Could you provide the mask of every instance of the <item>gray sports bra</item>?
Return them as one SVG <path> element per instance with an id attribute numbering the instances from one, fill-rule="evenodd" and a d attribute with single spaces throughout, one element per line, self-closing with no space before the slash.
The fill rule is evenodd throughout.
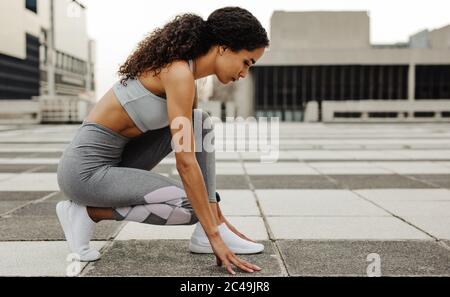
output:
<path id="1" fill-rule="evenodd" d="M 169 125 L 167 110 L 167 103 L 166 99 L 156 95 L 143 86 L 143 84 L 137 79 L 129 79 L 125 81 L 127 86 L 122 85 L 119 80 L 114 84 L 112 89 L 122 105 L 130 117 L 139 129 L 143 132 L 150 130 L 155 130 Z M 189 66 L 192 72 L 193 70 L 192 60 L 189 60 Z"/>

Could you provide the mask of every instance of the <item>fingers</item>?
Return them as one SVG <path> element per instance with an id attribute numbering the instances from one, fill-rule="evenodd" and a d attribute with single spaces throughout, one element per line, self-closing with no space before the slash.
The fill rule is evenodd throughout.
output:
<path id="1" fill-rule="evenodd" d="M 222 260 L 218 257 L 216 255 L 216 262 L 217 266 L 220 266 L 218 267 L 222 266 Z"/>
<path id="2" fill-rule="evenodd" d="M 248 262 L 244 260 L 239 259 L 234 253 L 225 246 L 221 246 L 215 247 L 212 242 L 214 252 L 216 257 L 216 262 L 219 267 L 223 265 L 225 266 L 225 268 L 230 274 L 234 275 L 237 273 L 233 269 L 232 265 L 234 265 L 241 270 L 245 272 L 252 273 L 259 270 L 260 272 L 261 268 Z"/>
<path id="3" fill-rule="evenodd" d="M 255 267 L 259 269 L 255 269 L 254 265 L 251 264 L 245 261 L 243 261 L 238 258 L 234 256 L 232 256 L 228 259 L 223 261 L 223 263 L 226 269 L 230 274 L 234 275 L 237 273 L 232 269 L 232 264 L 233 264 L 238 268 L 245 272 L 253 273 L 255 270 L 259 270 L 261 269 L 257 266 Z"/>
<path id="4" fill-rule="evenodd" d="M 232 257 L 228 260 L 222 260 L 218 259 L 217 262 L 219 263 L 220 260 L 220 265 L 218 264 L 218 266 L 223 266 L 221 264 L 223 263 L 226 269 L 230 274 L 234 275 L 237 273 L 233 270 L 232 266 L 233 264 L 238 268 L 245 272 L 252 273 L 256 271 L 260 271 L 262 269 L 261 268 L 246 261 L 240 259 L 234 256 L 235 257 Z"/>
<path id="5" fill-rule="evenodd" d="M 236 273 L 232 268 L 232 267 L 231 263 L 227 261 L 225 265 L 226 269 L 228 272 L 229 273 L 233 275 L 237 274 Z"/>
<path id="6" fill-rule="evenodd" d="M 227 259 L 220 259 L 217 261 L 221 261 L 222 264 L 222 261 L 225 267 L 228 272 L 229 273 L 233 275 L 237 274 L 236 273 L 232 268 L 232 266 L 231 262 Z M 220 264 L 219 266 L 221 266 Z"/>
<path id="7" fill-rule="evenodd" d="M 262 269 L 258 266 L 250 263 L 244 260 L 241 260 L 242 263 L 248 267 L 249 267 L 254 270 L 259 271 Z"/>
<path id="8" fill-rule="evenodd" d="M 253 273 L 256 270 L 261 270 L 260 268 L 254 265 L 253 265 L 246 261 L 240 259 L 235 256 L 232 259 L 233 264 L 237 267 L 245 272 Z"/>

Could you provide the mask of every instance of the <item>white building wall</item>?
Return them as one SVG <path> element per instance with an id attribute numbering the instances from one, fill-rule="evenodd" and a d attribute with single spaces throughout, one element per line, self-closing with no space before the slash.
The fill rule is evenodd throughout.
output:
<path id="1" fill-rule="evenodd" d="M 26 23 L 24 17 L 25 6 L 24 1 L 10 0 L 0 0 L 0 28 L 9 28 L 6 30 L 0 30 L 0 53 L 6 55 L 22 59 L 26 59 L 26 38 L 24 33 L 25 31 Z"/>
<path id="2" fill-rule="evenodd" d="M 38 0 L 37 3 L 38 7 L 37 12 L 38 10 L 38 15 L 40 20 L 40 24 L 43 28 L 48 29 L 50 26 L 50 0 Z M 55 0 L 55 2 L 57 1 L 61 1 L 59 0 Z"/>
<path id="3" fill-rule="evenodd" d="M 55 49 L 80 59 L 86 61 L 88 60 L 88 42 L 86 14 L 85 10 L 77 5 L 72 3 L 72 0 L 54 0 L 55 44 Z"/>
<path id="4" fill-rule="evenodd" d="M 233 101 L 237 107 L 236 110 L 236 115 L 241 117 L 246 118 L 250 116 L 253 116 L 254 112 L 254 104 L 253 99 L 254 97 L 253 78 L 250 73 L 245 79 L 242 79 L 235 83 L 236 85 L 235 91 L 233 93 Z"/>
<path id="5" fill-rule="evenodd" d="M 415 48 L 417 49 L 404 48 L 399 49 L 356 49 L 336 50 L 332 49 L 300 50 L 270 50 L 265 53 L 262 58 L 258 61 L 258 65 L 327 65 L 350 64 L 371 64 L 375 65 L 388 64 L 409 64 L 412 60 L 416 63 L 429 64 L 437 64 L 448 63 L 450 60 L 450 51 L 447 49 Z"/>
<path id="6" fill-rule="evenodd" d="M 0 31 L 0 53 L 22 59 L 26 59 L 26 41 L 25 34 L 28 33 L 33 35 L 39 37 L 41 33 L 41 28 L 48 29 L 50 22 L 50 0 L 37 0 L 37 14 L 25 8 L 25 1 L 19 0 L 0 0 L 0 27 L 9 29 Z M 80 8 L 77 4 L 72 4 L 72 0 L 54 0 L 55 18 L 55 49 L 85 61 L 88 61 L 88 41 L 86 15 L 85 9 Z M 75 9 L 69 9 L 72 7 L 79 7 Z"/>
<path id="7" fill-rule="evenodd" d="M 37 37 L 41 34 L 41 28 L 48 29 L 50 22 L 50 0 L 37 0 L 37 14 L 25 8 L 25 1 L 20 0 L 0 0 L 0 26 L 9 30 L 0 30 L 0 53 L 21 59 L 26 59 L 26 54 L 25 33 L 31 34 Z M 60 51 L 85 61 L 88 61 L 88 41 L 86 15 L 85 10 L 74 4 L 72 4 L 72 0 L 54 0 L 55 18 L 55 48 Z M 69 9 L 72 7 L 79 7 L 75 9 Z"/>
<path id="8" fill-rule="evenodd" d="M 26 59 L 26 32 L 36 37 L 39 37 L 41 33 L 41 28 L 47 29 L 49 25 L 50 4 L 49 0 L 37 0 L 37 13 L 36 13 L 25 8 L 25 1 L 13 0 L 0 0 L 0 28 L 7 28 L 7 30 L 0 30 L 0 53 L 21 59 Z"/>
<path id="9" fill-rule="evenodd" d="M 348 12 L 342 11 L 338 13 L 325 11 L 289 12 L 281 11 L 276 11 L 272 14 L 271 21 L 271 49 L 310 49 L 323 48 L 344 49 L 348 48 L 359 49 L 370 48 L 370 21 L 367 12 L 363 11 L 354 11 Z"/>
<path id="10" fill-rule="evenodd" d="M 90 41 L 89 39 L 89 44 L 90 56 L 89 56 L 91 63 L 94 63 L 95 65 L 96 61 L 97 47 L 96 41 L 91 39 Z"/>
<path id="11" fill-rule="evenodd" d="M 446 26 L 432 31 L 431 30 L 429 40 L 431 48 L 441 49 L 445 49 L 449 50 L 450 48 L 450 25 Z"/>

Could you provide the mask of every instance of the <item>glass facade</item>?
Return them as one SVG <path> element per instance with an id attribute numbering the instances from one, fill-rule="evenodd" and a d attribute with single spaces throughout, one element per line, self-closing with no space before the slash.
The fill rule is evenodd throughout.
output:
<path id="1" fill-rule="evenodd" d="M 416 99 L 450 99 L 450 65 L 417 65 L 415 70 L 416 74 L 415 95 Z"/>
<path id="2" fill-rule="evenodd" d="M 259 66 L 251 68 L 254 84 L 254 97 L 255 115 L 266 116 L 280 115 L 281 121 L 303 121 L 304 110 L 307 102 L 316 100 L 319 104 L 323 100 L 408 100 L 408 65 L 300 65 L 298 66 Z M 415 89 L 416 99 L 450 99 L 450 65 L 416 65 Z M 380 114 L 372 116 L 390 117 L 390 114 Z"/>

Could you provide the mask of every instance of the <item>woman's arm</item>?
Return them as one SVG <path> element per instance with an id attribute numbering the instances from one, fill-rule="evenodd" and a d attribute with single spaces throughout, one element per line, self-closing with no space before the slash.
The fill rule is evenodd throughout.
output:
<path id="1" fill-rule="evenodd" d="M 259 269 L 253 265 L 236 257 L 234 253 L 227 247 L 220 236 L 216 222 L 209 204 L 205 183 L 199 166 L 195 156 L 195 141 L 192 124 L 192 107 L 195 93 L 194 84 L 194 78 L 187 64 L 183 62 L 174 62 L 168 67 L 163 69 L 160 74 L 161 80 L 164 86 L 167 98 L 168 116 L 175 153 L 176 163 L 176 167 L 182 180 L 186 194 L 210 242 L 217 259 L 217 264 L 220 266 L 224 264 L 229 273 L 235 274 L 232 268 L 232 264 L 247 272 L 252 272 Z"/>
<path id="2" fill-rule="evenodd" d="M 169 67 L 162 70 L 161 75 L 161 80 L 164 85 L 167 98 L 168 115 L 175 153 L 176 167 L 179 173 L 189 200 L 193 207 L 195 212 L 207 235 L 213 236 L 218 235 L 218 229 L 212 211 L 209 206 L 206 188 L 201 171 L 195 156 L 195 139 L 193 134 L 192 119 L 192 105 L 195 91 L 194 86 L 194 79 L 190 71 L 178 62 L 174 62 Z"/>

